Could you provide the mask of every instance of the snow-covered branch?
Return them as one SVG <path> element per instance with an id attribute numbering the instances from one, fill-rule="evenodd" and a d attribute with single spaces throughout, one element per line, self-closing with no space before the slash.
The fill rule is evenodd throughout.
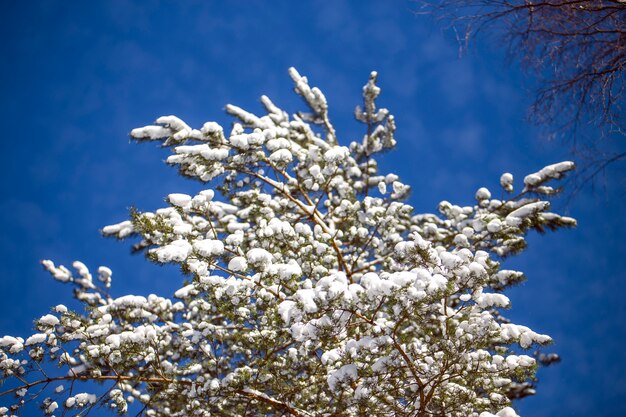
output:
<path id="1" fill-rule="evenodd" d="M 0 376 L 6 388 L 0 395 L 0 416 L 17 415 L 29 401 L 40 401 L 45 415 L 68 410 L 84 413 L 99 404 L 122 415 L 137 406 L 147 416 L 277 415 L 360 415 L 516 417 L 510 405 L 515 392 L 531 393 L 537 361 L 523 351 L 551 343 L 551 337 L 505 319 L 500 311 L 512 305 L 503 291 L 525 278 L 521 272 L 501 268 L 502 258 L 523 251 L 527 232 L 574 226 L 575 220 L 549 211 L 548 198 L 559 191 L 548 183 L 559 180 L 574 167 L 569 161 L 549 166 L 525 177 L 522 190 L 515 196 L 513 175 L 504 174 L 499 181 L 508 199 L 498 200 L 484 187 L 475 192 L 476 204 L 464 207 L 442 201 L 438 214 L 416 214 L 407 201 L 410 189 L 396 174 L 379 172 L 376 155 L 395 146 L 395 121 L 388 110 L 375 105 L 380 92 L 374 72 L 363 89 L 364 108 L 357 108 L 356 118 L 367 126 L 362 141 L 341 146 L 330 123 L 325 96 L 293 68 L 289 71 L 297 90 L 313 113 L 289 115 L 264 96 L 261 100 L 268 114 L 257 115 L 230 104 L 225 109 L 237 119 L 229 133 L 212 121 L 195 130 L 175 116 L 159 117 L 154 124 L 130 132 L 138 140 L 159 140 L 173 152 L 166 160 L 184 175 L 211 186 L 195 195 L 167 193 L 165 206 L 152 212 L 132 209 L 130 219 L 102 228 L 104 236 L 139 239 L 133 247 L 155 263 L 179 265 L 187 280 L 170 298 L 134 295 L 112 296 L 112 270 L 101 266 L 94 277 L 82 262 L 73 262 L 73 270 L 46 260 L 43 267 L 58 281 L 72 286 L 83 311 L 72 311 L 61 304 L 35 322 L 35 332 L 27 337 L 0 337 Z M 325 130 L 311 128 L 311 123 L 320 123 Z M 90 382 L 103 383 L 101 391 Z"/>

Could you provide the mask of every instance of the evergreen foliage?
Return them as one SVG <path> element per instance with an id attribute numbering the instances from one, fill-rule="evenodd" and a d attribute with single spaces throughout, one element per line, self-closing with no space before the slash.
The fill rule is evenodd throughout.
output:
<path id="1" fill-rule="evenodd" d="M 0 416 L 17 415 L 27 401 L 40 401 L 44 415 L 84 415 L 96 405 L 126 415 L 132 402 L 146 416 L 248 416 L 255 415 L 330 416 L 359 415 L 382 416 L 517 416 L 510 405 L 517 392 L 531 393 L 537 361 L 523 352 L 551 342 L 550 337 L 506 320 L 499 312 L 511 304 L 502 291 L 524 279 L 523 273 L 500 268 L 501 259 L 524 250 L 526 232 L 574 226 L 576 221 L 549 211 L 548 198 L 560 191 L 547 184 L 574 169 L 571 161 L 554 164 L 525 177 L 522 188 L 514 194 L 513 177 L 505 172 L 500 181 L 507 199 L 496 200 L 485 187 L 476 191 L 476 205 L 463 207 L 442 201 L 438 214 L 415 214 L 406 201 L 411 189 L 394 174 L 380 174 L 375 157 L 395 147 L 395 121 L 389 110 L 375 106 L 380 92 L 374 72 L 363 89 L 364 104 L 355 111 L 356 119 L 366 126 L 362 141 L 341 146 L 330 120 L 325 96 L 294 69 L 289 70 L 297 94 L 303 98 L 309 112 L 289 115 L 264 96 L 260 99 L 268 113 L 260 117 L 230 104 L 225 109 L 237 119 L 229 134 L 212 121 L 195 130 L 174 115 L 157 118 L 156 124 L 132 130 L 131 136 L 139 141 L 160 141 L 173 152 L 166 161 L 187 177 L 217 186 L 194 195 L 168 194 L 167 207 L 151 212 L 132 211 L 129 220 L 103 228 L 103 235 L 140 240 L 133 247 L 155 262 L 179 264 L 188 280 L 171 298 L 131 295 L 114 298 L 110 293 L 112 271 L 100 266 L 95 278 L 81 261 L 72 264 L 74 271 L 45 260 L 43 264 L 56 280 L 71 285 L 84 311 L 70 311 L 61 304 L 35 322 L 35 333 L 26 339 L 9 336 L 0 337 L 0 375 L 4 383 Z"/>

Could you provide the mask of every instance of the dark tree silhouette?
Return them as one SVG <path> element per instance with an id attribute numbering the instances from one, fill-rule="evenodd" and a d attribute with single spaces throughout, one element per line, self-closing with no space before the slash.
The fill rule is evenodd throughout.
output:
<path id="1" fill-rule="evenodd" d="M 463 48 L 479 32 L 497 33 L 504 40 L 511 58 L 521 61 L 526 69 L 533 71 L 538 77 L 539 82 L 534 103 L 529 112 L 529 119 L 548 128 L 548 132 L 572 138 L 575 152 L 580 131 L 591 140 L 586 145 L 594 147 L 593 153 L 588 147 L 582 154 L 590 163 L 588 175 L 593 177 L 608 164 L 626 156 L 626 152 L 611 150 L 604 140 L 622 140 L 626 134 L 626 120 L 623 113 L 625 84 L 624 73 L 626 62 L 626 0 L 441 0 L 423 2 L 424 10 L 443 20 L 455 30 Z"/>

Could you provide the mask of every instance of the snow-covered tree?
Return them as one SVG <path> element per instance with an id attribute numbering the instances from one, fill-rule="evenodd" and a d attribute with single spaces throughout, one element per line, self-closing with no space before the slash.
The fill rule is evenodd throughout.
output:
<path id="1" fill-rule="evenodd" d="M 179 264 L 188 281 L 170 297 L 110 294 L 112 270 L 101 266 L 94 276 L 82 262 L 74 262 L 71 270 L 47 260 L 42 263 L 55 279 L 74 287 L 74 296 L 85 308 L 75 312 L 60 304 L 35 322 L 35 333 L 26 338 L 7 336 L 0 338 L 0 374 L 4 383 L 0 416 L 17 415 L 28 401 L 39 401 L 45 415 L 84 415 L 96 405 L 124 415 L 129 409 L 150 416 L 243 416 L 254 415 L 331 416 L 358 415 L 383 416 L 517 416 L 510 406 L 512 393 L 533 383 L 537 363 L 526 351 L 551 342 L 550 337 L 506 320 L 499 312 L 511 304 L 502 291 L 524 279 L 523 273 L 500 268 L 501 259 L 524 250 L 526 233 L 576 225 L 573 219 L 550 212 L 546 199 L 559 191 L 547 184 L 574 168 L 571 162 L 557 163 L 525 177 L 518 194 L 513 193 L 513 176 L 506 172 L 499 180 L 507 199 L 495 199 L 487 188 L 477 190 L 473 207 L 440 202 L 438 214 L 415 214 L 406 200 L 410 190 L 395 174 L 380 174 L 375 156 L 394 147 L 395 117 L 375 103 L 380 92 L 374 72 L 363 89 L 364 104 L 354 114 L 366 127 L 362 141 L 341 146 L 329 117 L 325 96 L 293 68 L 289 72 L 310 112 L 289 115 L 264 96 L 260 99 L 267 112 L 261 117 L 229 104 L 225 109 L 237 119 L 228 135 L 218 123 L 207 122 L 197 131 L 175 116 L 159 117 L 154 125 L 132 130 L 131 136 L 140 141 L 160 141 L 173 152 L 166 161 L 186 176 L 214 186 L 194 195 L 168 194 L 167 207 L 151 212 L 132 211 L 129 220 L 103 228 L 103 235 L 139 239 L 135 246 L 154 262 Z"/>

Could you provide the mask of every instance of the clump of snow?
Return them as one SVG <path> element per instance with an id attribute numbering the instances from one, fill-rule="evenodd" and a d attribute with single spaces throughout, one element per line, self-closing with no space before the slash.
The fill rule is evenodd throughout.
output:
<path id="1" fill-rule="evenodd" d="M 289 300 L 284 300 L 279 306 L 277 310 L 283 321 L 285 323 L 288 325 L 291 323 L 291 319 L 297 312 L 297 305 L 295 301 Z"/>
<path id="2" fill-rule="evenodd" d="M 487 412 L 483 412 L 478 416 L 481 417 L 519 417 L 519 415 L 510 407 L 506 407 L 500 411 L 494 415 L 494 414 Z"/>
<path id="3" fill-rule="evenodd" d="M 539 201 L 537 202 L 529 203 L 522 206 L 516 209 L 510 213 L 506 216 L 505 221 L 509 226 L 516 227 L 520 225 L 524 219 L 532 216 L 544 211 L 548 209 L 550 205 L 547 201 Z"/>
<path id="4" fill-rule="evenodd" d="M 57 317 L 50 314 L 47 314 L 38 319 L 37 322 L 40 324 L 48 326 L 55 326 L 59 324 L 59 320 Z"/>
<path id="5" fill-rule="evenodd" d="M 377 187 L 379 191 L 382 195 L 385 195 L 387 192 L 387 187 L 385 182 L 384 181 L 380 181 Z"/>
<path id="6" fill-rule="evenodd" d="M 193 248 L 197 251 L 199 255 L 206 257 L 219 256 L 224 253 L 224 245 L 222 241 L 210 239 L 205 240 L 197 241 L 193 243 Z"/>
<path id="7" fill-rule="evenodd" d="M 47 415 L 52 415 L 55 411 L 59 407 L 57 402 L 56 401 L 52 401 L 45 409 L 46 416 Z"/>
<path id="8" fill-rule="evenodd" d="M 287 264 L 277 263 L 272 264 L 269 268 L 267 272 L 273 275 L 278 275 L 281 280 L 285 280 L 289 279 L 293 277 L 298 277 L 302 275 L 302 270 L 296 262 L 292 262 Z"/>
<path id="9" fill-rule="evenodd" d="M 244 150 L 248 149 L 250 145 L 249 146 L 248 139 L 248 135 L 244 134 L 239 134 L 241 135 L 234 135 L 230 136 L 229 140 L 232 146 Z"/>
<path id="10" fill-rule="evenodd" d="M 181 299 L 187 298 L 190 294 L 197 290 L 195 284 L 190 284 L 178 290 L 174 293 L 174 297 Z"/>
<path id="11" fill-rule="evenodd" d="M 42 260 L 42 264 L 46 270 L 52 274 L 55 279 L 61 282 L 67 282 L 72 280 L 72 274 L 68 269 L 63 266 L 56 267 L 52 261 L 48 260 Z"/>
<path id="12" fill-rule="evenodd" d="M 131 221 L 127 220 L 117 224 L 105 226 L 102 230 L 102 233 L 106 236 L 111 235 L 115 235 L 120 239 L 130 235 L 134 232 L 134 229 Z"/>
<path id="13" fill-rule="evenodd" d="M 411 189 L 409 185 L 404 184 L 399 181 L 393 181 L 392 186 L 393 192 L 391 196 L 394 199 L 401 199 L 407 196 Z"/>
<path id="14" fill-rule="evenodd" d="M 544 201 L 538 201 L 540 202 L 535 202 L 524 205 L 513 211 L 508 216 L 520 218 L 525 218 L 537 213 L 545 210 L 549 207 L 549 203 Z"/>
<path id="15" fill-rule="evenodd" d="M 111 281 L 110 280 L 112 275 L 112 272 L 110 268 L 104 266 L 100 266 L 98 269 L 98 277 L 99 281 L 106 283 Z"/>
<path id="16" fill-rule="evenodd" d="M 330 374 L 327 379 L 328 385 L 332 392 L 336 391 L 338 383 L 343 382 L 350 382 L 358 380 L 358 373 L 356 365 L 352 364 L 348 364 L 344 365 Z"/>
<path id="17" fill-rule="evenodd" d="M 565 173 L 575 168 L 575 164 L 571 161 L 565 161 L 547 166 L 535 173 L 527 175 L 524 179 L 524 183 L 528 189 L 540 185 L 545 182 L 551 179 L 558 179 L 562 178 Z"/>
<path id="18" fill-rule="evenodd" d="M 192 198 L 189 195 L 185 194 L 177 193 L 173 193 L 168 195 L 168 201 L 173 205 L 179 207 L 184 207 L 190 203 Z"/>
<path id="19" fill-rule="evenodd" d="M 285 165 L 291 163 L 293 159 L 293 156 L 291 152 L 287 149 L 279 149 L 271 154 L 269 158 L 274 164 L 281 165 Z"/>
<path id="20" fill-rule="evenodd" d="M 266 250 L 261 248 L 253 248 L 246 253 L 246 257 L 248 262 L 253 265 L 258 266 L 266 266 L 272 263 L 272 254 Z"/>
<path id="21" fill-rule="evenodd" d="M 209 189 L 207 190 L 200 191 L 199 195 L 203 196 L 206 200 L 208 202 L 212 201 L 215 193 L 214 190 Z"/>
<path id="22" fill-rule="evenodd" d="M 483 293 L 476 297 L 475 296 L 475 300 L 478 305 L 484 308 L 493 307 L 508 307 L 510 304 L 510 300 L 506 296 L 502 294 L 492 293 Z"/>
<path id="23" fill-rule="evenodd" d="M 0 338 L 0 347 L 8 347 L 11 353 L 17 353 L 23 350 L 24 346 L 24 339 L 20 337 L 4 336 Z"/>
<path id="24" fill-rule="evenodd" d="M 161 126 L 149 125 L 151 126 L 147 126 L 133 129 L 130 133 L 130 136 L 136 139 L 140 139 L 155 140 L 168 137 L 173 133 L 172 129 Z"/>
<path id="25" fill-rule="evenodd" d="M 500 231 L 502 228 L 502 222 L 498 219 L 492 219 L 487 225 L 487 230 L 492 233 L 496 233 Z"/>
<path id="26" fill-rule="evenodd" d="M 34 344 L 38 344 L 43 342 L 47 339 L 47 334 L 43 333 L 38 333 L 33 335 L 26 339 L 26 341 L 24 344 L 25 346 L 29 346 Z"/>
<path id="27" fill-rule="evenodd" d="M 475 198 L 480 201 L 482 200 L 486 200 L 491 198 L 491 193 L 487 188 L 483 187 L 476 191 Z"/>
<path id="28" fill-rule="evenodd" d="M 500 184 L 503 188 L 504 190 L 508 192 L 512 192 L 513 190 L 513 175 L 510 173 L 505 173 L 501 175 L 500 180 Z"/>
<path id="29" fill-rule="evenodd" d="M 191 252 L 192 248 L 191 244 L 187 240 L 181 239 L 173 241 L 169 244 L 159 248 L 154 249 L 153 251 L 156 255 L 159 262 L 163 263 L 174 262 L 182 262 L 188 257 Z"/>
<path id="30" fill-rule="evenodd" d="M 223 131 L 222 127 L 217 123 L 215 122 L 206 122 L 202 127 L 201 129 L 200 129 L 202 133 L 209 135 L 209 134 L 222 133 Z"/>
<path id="31" fill-rule="evenodd" d="M 315 300 L 316 291 L 313 289 L 299 289 L 296 293 L 294 298 L 301 303 L 303 307 L 305 312 L 309 313 L 313 313 L 319 310 Z"/>
<path id="32" fill-rule="evenodd" d="M 83 407 L 92 404 L 96 403 L 97 398 L 95 394 L 84 393 L 80 393 L 66 399 L 65 403 L 65 407 L 69 408 L 78 407 Z"/>
<path id="33" fill-rule="evenodd" d="M 237 256 L 238 257 L 234 257 L 229 261 L 228 268 L 230 270 L 236 272 L 242 272 L 246 270 L 247 270 L 248 265 L 245 257 Z"/>
<path id="34" fill-rule="evenodd" d="M 329 163 L 337 163 L 347 158 L 350 153 L 349 149 L 344 146 L 335 146 L 324 153 L 324 160 Z"/>

